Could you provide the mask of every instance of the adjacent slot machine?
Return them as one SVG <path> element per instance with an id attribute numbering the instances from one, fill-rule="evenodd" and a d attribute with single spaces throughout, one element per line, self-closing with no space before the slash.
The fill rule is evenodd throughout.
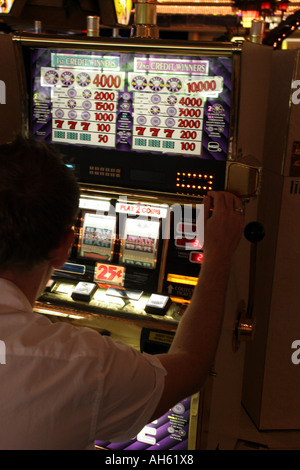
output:
<path id="1" fill-rule="evenodd" d="M 237 106 L 240 51 L 234 44 L 205 45 L 190 43 L 144 40 L 61 37 L 24 33 L 13 37 L 14 48 L 22 56 L 28 100 L 26 125 L 34 137 L 60 149 L 67 163 L 75 173 L 81 185 L 80 209 L 75 229 L 75 240 L 68 262 L 54 274 L 45 291 L 36 304 L 36 310 L 55 321 L 69 321 L 76 325 L 89 326 L 146 352 L 154 353 L 168 350 L 180 319 L 189 302 L 201 268 L 204 238 L 202 197 L 212 190 L 225 189 L 227 167 L 235 151 L 238 115 Z M 160 449 L 164 448 L 193 449 L 204 447 L 200 435 L 206 424 L 197 418 L 202 414 L 203 396 L 198 394 L 180 403 L 158 423 L 152 423 L 136 437 L 136 448 Z M 99 447 L 112 448 L 109 443 L 97 443 Z M 123 449 L 130 448 L 132 442 L 123 444 Z M 164 432 L 160 438 L 160 425 Z"/>

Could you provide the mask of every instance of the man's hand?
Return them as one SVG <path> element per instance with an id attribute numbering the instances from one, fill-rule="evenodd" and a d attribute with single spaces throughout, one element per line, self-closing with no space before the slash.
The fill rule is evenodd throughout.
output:
<path id="1" fill-rule="evenodd" d="M 204 199 L 204 260 L 211 262 L 220 262 L 225 263 L 230 262 L 240 240 L 244 225 L 243 209 L 242 204 L 239 198 L 232 194 L 227 192 L 212 192 Z M 210 216 L 211 210 L 213 214 Z"/>

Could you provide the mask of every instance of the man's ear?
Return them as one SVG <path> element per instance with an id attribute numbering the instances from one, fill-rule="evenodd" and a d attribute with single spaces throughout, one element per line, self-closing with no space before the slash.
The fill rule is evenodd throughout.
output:
<path id="1" fill-rule="evenodd" d="M 72 245 L 74 241 L 74 231 L 75 230 L 71 229 L 64 233 L 61 239 L 59 246 L 53 250 L 50 254 L 51 263 L 53 267 L 53 268 L 58 269 L 65 264 L 69 256 L 69 252 Z"/>

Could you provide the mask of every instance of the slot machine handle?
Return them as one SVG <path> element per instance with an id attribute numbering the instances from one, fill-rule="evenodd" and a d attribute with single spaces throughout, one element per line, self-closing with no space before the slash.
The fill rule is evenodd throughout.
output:
<path id="1" fill-rule="evenodd" d="M 244 237 L 251 243 L 250 252 L 250 270 L 249 277 L 248 300 L 247 308 L 245 302 L 241 301 L 238 308 L 238 312 L 236 324 L 234 331 L 234 349 L 237 349 L 241 340 L 247 341 L 252 339 L 255 331 L 255 320 L 253 313 L 255 294 L 255 280 L 257 256 L 257 243 L 261 241 L 265 235 L 264 227 L 258 222 L 255 221 L 248 223 L 244 230 Z"/>

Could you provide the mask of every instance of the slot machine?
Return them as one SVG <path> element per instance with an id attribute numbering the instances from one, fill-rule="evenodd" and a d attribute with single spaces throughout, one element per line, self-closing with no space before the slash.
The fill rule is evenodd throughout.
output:
<path id="1" fill-rule="evenodd" d="M 243 394 L 243 404 L 260 434 L 259 441 L 274 446 L 274 442 L 270 437 L 270 430 L 275 440 L 281 438 L 281 448 L 299 448 L 299 439 L 300 419 L 298 402 L 299 392 L 298 370 L 299 366 L 299 340 L 300 334 L 298 314 L 299 297 L 297 276 L 299 260 L 299 123 L 300 116 L 299 99 L 299 50 L 280 51 L 276 50 L 273 54 L 270 70 L 270 86 L 264 152 L 264 166 L 261 195 L 258 207 L 258 216 L 265 226 L 266 237 L 258 247 L 258 261 L 256 283 L 256 299 L 254 307 L 257 324 L 257 332 L 252 343 L 246 348 Z"/>
<path id="2" fill-rule="evenodd" d="M 249 179 L 249 165 L 236 164 L 240 85 L 241 49 L 235 44 L 202 44 L 185 42 L 112 38 L 108 39 L 23 33 L 0 38 L 3 52 L 11 54 L 18 66 L 11 61 L 4 71 L 19 84 L 18 91 L 21 95 L 11 97 L 23 126 L 38 140 L 43 140 L 60 149 L 68 166 L 75 172 L 81 187 L 80 209 L 75 228 L 75 241 L 67 263 L 55 272 L 45 291 L 36 303 L 35 310 L 55 321 L 67 321 L 79 326 L 88 326 L 104 334 L 125 342 L 142 351 L 153 353 L 167 351 L 196 284 L 203 257 L 203 197 L 212 190 L 224 190 L 229 186 L 238 194 L 247 197 L 255 193 L 260 171 L 253 166 Z M 241 269 L 248 275 L 248 246 L 243 240 L 229 287 L 223 334 L 216 364 L 202 392 L 179 403 L 156 423 L 150 423 L 135 439 L 118 447 L 124 449 L 177 449 L 232 448 L 236 440 L 239 415 L 243 349 L 231 347 L 237 298 L 248 295 Z M 114 448 L 112 444 L 100 442 L 97 447 Z M 21 101 L 22 90 L 28 101 Z M 14 105 L 7 112 L 13 113 Z"/>

